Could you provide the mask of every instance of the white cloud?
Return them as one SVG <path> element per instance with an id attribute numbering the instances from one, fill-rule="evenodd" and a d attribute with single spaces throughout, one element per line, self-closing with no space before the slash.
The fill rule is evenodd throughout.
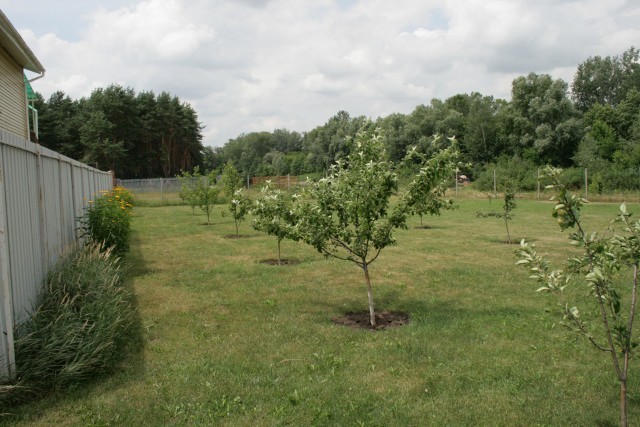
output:
<path id="1" fill-rule="evenodd" d="M 46 96 L 59 89 L 74 97 L 87 96 L 95 88 L 115 82 L 139 90 L 168 91 L 193 105 L 205 127 L 205 144 L 220 145 L 242 133 L 284 127 L 301 132 L 322 124 L 339 110 L 374 118 L 395 112 L 410 113 L 416 105 L 474 90 L 498 97 L 509 97 L 512 78 L 532 72 L 545 73 L 570 81 L 578 64 L 593 55 L 617 55 L 639 42 L 640 5 L 631 0 L 526 1 L 522 0 L 451 0 L 390 2 L 383 0 L 321 0 L 310 2 L 291 0 L 168 0 L 72 2 L 76 7 L 39 0 L 29 2 L 33 11 L 56 7 L 55 16 L 64 16 L 64 25 L 78 28 L 60 30 L 60 23 L 49 22 L 44 14 L 29 14 L 14 1 L 0 0 L 0 5 L 48 70 L 46 78 L 33 83 Z"/>

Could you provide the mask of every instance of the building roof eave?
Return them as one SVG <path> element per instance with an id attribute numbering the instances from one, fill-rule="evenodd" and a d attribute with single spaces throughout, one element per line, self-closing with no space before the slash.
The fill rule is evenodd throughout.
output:
<path id="1" fill-rule="evenodd" d="M 0 9 L 0 45 L 25 69 L 40 74 L 42 74 L 46 71 L 42 65 L 4 13 Z"/>

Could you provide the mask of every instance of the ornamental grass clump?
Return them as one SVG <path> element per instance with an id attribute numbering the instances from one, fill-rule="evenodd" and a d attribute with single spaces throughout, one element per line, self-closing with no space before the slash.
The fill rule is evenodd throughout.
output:
<path id="1" fill-rule="evenodd" d="M 110 248 L 113 254 L 120 256 L 124 254 L 129 250 L 130 232 L 130 222 L 133 205 L 133 196 L 129 191 L 121 187 L 116 187 L 111 191 L 106 191 L 94 200 L 89 202 L 89 206 L 86 211 L 85 217 L 81 220 L 84 233 L 91 240 L 100 244 L 103 250 Z"/>
<path id="2" fill-rule="evenodd" d="M 14 405 L 46 393 L 82 383 L 112 370 L 121 359 L 127 338 L 127 332 L 133 322 L 133 309 L 130 292 L 122 286 L 123 272 L 119 260 L 111 255 L 110 250 L 102 251 L 100 245 L 94 243 L 76 247 L 59 261 L 49 273 L 43 290 L 30 318 L 15 327 L 15 347 L 16 373 L 13 384 L 0 387 L 0 406 Z"/>

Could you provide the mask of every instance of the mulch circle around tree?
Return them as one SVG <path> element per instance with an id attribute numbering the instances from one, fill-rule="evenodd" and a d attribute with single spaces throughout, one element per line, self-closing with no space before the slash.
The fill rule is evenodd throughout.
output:
<path id="1" fill-rule="evenodd" d="M 375 329 L 378 330 L 394 327 L 402 326 L 408 324 L 410 320 L 409 314 L 402 312 L 391 312 L 384 310 L 386 311 L 376 312 L 375 316 L 377 325 Z M 370 322 L 370 316 L 368 311 L 365 312 L 349 313 L 333 318 L 332 321 L 337 324 L 357 329 L 372 329 Z"/>
<path id="2" fill-rule="evenodd" d="M 294 265 L 299 263 L 299 261 L 294 259 L 287 259 L 283 258 L 279 260 L 277 259 L 269 259 L 261 260 L 260 262 L 261 264 L 270 265 L 281 266 Z"/>
<path id="3" fill-rule="evenodd" d="M 229 239 L 237 239 L 248 238 L 251 236 L 247 235 L 243 235 L 229 234 L 227 235 L 225 235 L 224 238 Z"/>
<path id="4" fill-rule="evenodd" d="M 427 225 L 423 226 L 417 226 L 413 228 L 417 229 L 421 229 L 425 230 L 432 229 L 432 227 Z"/>
<path id="5" fill-rule="evenodd" d="M 521 240 L 515 240 L 515 239 L 510 242 L 508 240 L 504 240 L 500 242 L 506 245 L 520 245 Z"/>

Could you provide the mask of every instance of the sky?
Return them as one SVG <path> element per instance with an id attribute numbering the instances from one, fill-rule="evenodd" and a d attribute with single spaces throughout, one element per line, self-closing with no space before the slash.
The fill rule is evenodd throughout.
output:
<path id="1" fill-rule="evenodd" d="M 46 76 L 31 85 L 46 98 L 59 89 L 74 99 L 89 96 L 94 89 L 115 83 L 141 91 L 168 92 L 191 104 L 203 125 L 203 145 L 220 146 L 241 134 L 282 128 L 303 133 L 323 124 L 340 110 L 374 119 L 394 113 L 409 114 L 417 105 L 463 93 L 477 92 L 509 100 L 512 80 L 533 72 L 563 79 L 570 85 L 578 65 L 591 57 L 620 55 L 632 46 L 640 47 L 640 1 L 631 0 L 279 0 L 0 0 L 0 9 L 5 13 L 46 69 Z"/>

